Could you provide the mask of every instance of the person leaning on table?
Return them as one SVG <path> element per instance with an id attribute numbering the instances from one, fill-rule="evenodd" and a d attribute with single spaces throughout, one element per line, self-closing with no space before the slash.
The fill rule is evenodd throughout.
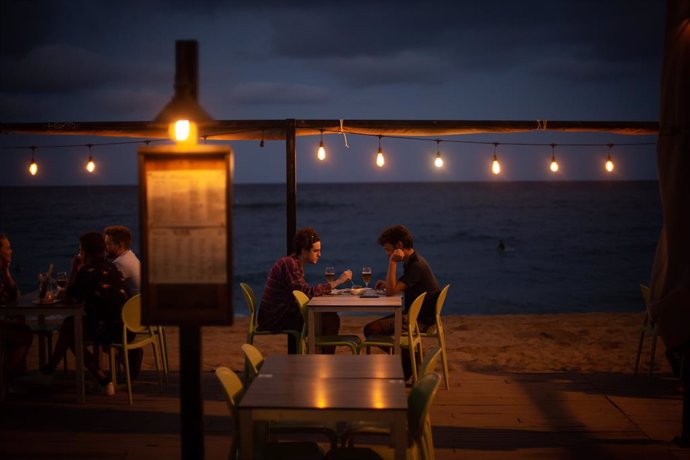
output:
<path id="1" fill-rule="evenodd" d="M 314 229 L 308 227 L 297 230 L 293 243 L 293 253 L 276 261 L 268 275 L 260 305 L 258 317 L 258 328 L 277 333 L 284 329 L 301 330 L 303 325 L 303 319 L 298 305 L 291 291 L 296 290 L 304 292 L 309 298 L 330 293 L 332 289 L 352 278 L 351 270 L 345 270 L 335 281 L 314 285 L 308 284 L 304 277 L 304 267 L 308 264 L 316 264 L 321 256 L 321 240 Z M 328 335 L 337 334 L 340 326 L 340 320 L 337 313 L 321 313 L 321 321 L 323 334 Z M 296 354 L 298 345 L 293 337 L 287 335 L 288 354 Z M 335 347 L 324 347 L 323 353 L 335 353 Z"/>
<path id="2" fill-rule="evenodd" d="M 14 379 L 23 373 L 26 367 L 26 358 L 33 339 L 33 334 L 31 328 L 25 324 L 15 321 L 0 319 L 0 347 L 4 349 L 5 357 L 2 361 L 2 366 L 0 380 L 0 400 L 6 389 L 11 386 Z M 0 304 L 7 304 L 17 300 L 19 293 L 17 285 L 10 271 L 12 252 L 10 242 L 6 235 L 0 233 Z"/>
<path id="3" fill-rule="evenodd" d="M 440 291 L 440 287 L 437 279 L 426 260 L 413 247 L 413 236 L 409 229 L 402 225 L 394 225 L 385 229 L 378 239 L 378 243 L 382 246 L 388 257 L 388 266 L 386 279 L 376 281 L 375 289 L 385 288 L 387 296 L 398 295 L 404 291 L 405 313 L 406 315 L 411 305 L 418 296 L 425 292 L 427 293 L 419 314 L 417 322 L 420 331 L 424 332 L 435 323 L 435 304 Z M 390 315 L 364 325 L 363 334 L 368 337 L 394 334 L 394 315 Z M 406 381 L 412 374 L 410 357 L 408 349 L 403 349 L 400 354 Z M 397 278 L 397 262 L 403 262 L 403 275 Z"/>

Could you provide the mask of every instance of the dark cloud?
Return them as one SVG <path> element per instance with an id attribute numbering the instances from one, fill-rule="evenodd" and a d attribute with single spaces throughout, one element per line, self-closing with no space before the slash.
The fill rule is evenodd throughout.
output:
<path id="1" fill-rule="evenodd" d="M 230 102 L 245 104 L 279 105 L 282 104 L 304 104 L 309 105 L 323 103 L 329 100 L 329 92 L 324 88 L 300 84 L 287 84 L 272 82 L 250 82 L 248 83 L 242 83 L 235 86 L 228 97 Z"/>

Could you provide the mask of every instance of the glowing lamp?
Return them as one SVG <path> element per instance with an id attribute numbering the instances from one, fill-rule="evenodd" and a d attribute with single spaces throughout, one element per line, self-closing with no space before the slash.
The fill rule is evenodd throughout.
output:
<path id="1" fill-rule="evenodd" d="M 36 161 L 35 163 L 33 157 L 29 167 L 29 171 L 32 176 L 34 176 L 36 175 L 38 171 L 38 167 Z"/>
<path id="2" fill-rule="evenodd" d="M 434 165 L 438 168 L 440 168 L 443 166 L 444 162 L 440 155 L 441 154 L 437 154 L 434 161 Z"/>
<path id="3" fill-rule="evenodd" d="M 605 165 L 606 171 L 610 173 L 611 172 L 614 170 L 614 164 L 610 157 L 609 157 Z"/>
<path id="4" fill-rule="evenodd" d="M 379 148 L 376 159 L 376 165 L 379 167 L 383 167 L 385 163 L 385 161 L 383 153 L 381 149 L 382 148 Z"/>
<path id="5" fill-rule="evenodd" d="M 323 141 L 321 141 L 318 148 L 317 154 L 317 158 L 321 161 L 325 160 L 326 156 L 326 152 L 323 143 Z"/>
<path id="6" fill-rule="evenodd" d="M 555 173 L 556 172 L 559 170 L 559 165 L 555 159 L 552 159 L 551 163 L 550 164 L 550 170 Z"/>
<path id="7" fill-rule="evenodd" d="M 89 156 L 88 161 L 85 168 L 89 173 L 93 173 L 95 171 L 96 167 L 95 163 L 93 160 L 92 156 Z"/>
<path id="8" fill-rule="evenodd" d="M 169 130 L 170 138 L 180 144 L 197 144 L 197 124 L 187 119 L 183 119 L 181 120 L 177 120 L 169 125 Z"/>
<path id="9" fill-rule="evenodd" d="M 501 167 L 500 163 L 497 159 L 496 155 L 495 154 L 493 158 L 491 170 L 494 175 L 499 175 L 501 171 Z"/>

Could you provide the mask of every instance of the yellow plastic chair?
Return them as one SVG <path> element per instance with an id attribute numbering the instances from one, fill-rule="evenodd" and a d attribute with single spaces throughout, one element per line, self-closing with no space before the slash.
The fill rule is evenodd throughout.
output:
<path id="1" fill-rule="evenodd" d="M 301 331 L 285 329 L 278 332 L 274 332 L 263 330 L 258 330 L 258 311 L 256 297 L 252 288 L 247 283 L 240 283 L 241 288 L 248 308 L 250 313 L 249 326 L 246 343 L 253 344 L 254 336 L 261 335 L 266 335 L 285 334 L 293 337 L 295 341 L 299 342 L 301 335 Z"/>
<path id="2" fill-rule="evenodd" d="M 233 460 L 237 458 L 240 445 L 240 438 L 238 435 L 240 431 L 238 405 L 245 391 L 243 383 L 236 373 L 226 367 L 219 367 L 214 371 L 226 394 L 228 407 L 233 419 L 234 425 L 233 434 L 231 442 L 229 458 Z M 311 442 L 283 442 L 273 443 L 256 443 L 256 450 L 254 458 L 261 459 L 321 459 L 323 454 L 318 444 Z"/>
<path id="3" fill-rule="evenodd" d="M 250 383 L 258 374 L 264 362 L 264 357 L 260 350 L 251 344 L 246 343 L 241 346 L 241 349 L 245 357 L 245 368 L 248 371 L 245 377 L 245 382 Z"/>
<path id="4" fill-rule="evenodd" d="M 164 326 L 158 325 L 153 327 L 155 332 L 158 338 L 161 351 L 161 356 L 164 375 L 166 384 L 169 382 L 169 364 L 167 344 L 167 340 Z"/>
<path id="5" fill-rule="evenodd" d="M 352 354 L 358 354 L 358 348 L 361 341 L 360 337 L 356 335 L 337 334 L 333 335 L 323 335 L 308 339 L 313 340 L 315 347 L 332 346 L 346 346 L 351 350 Z M 293 290 L 293 294 L 297 302 L 303 317 L 303 327 L 301 333 L 299 346 L 305 354 L 307 349 L 306 344 L 307 322 L 308 318 L 307 309 L 307 304 L 310 299 L 306 294 L 298 290 Z"/>
<path id="6" fill-rule="evenodd" d="M 422 344 L 422 340 L 417 323 L 418 316 L 427 293 L 426 292 L 421 294 L 414 300 L 407 313 L 407 321 L 404 325 L 406 329 L 400 339 L 400 346 L 410 350 L 410 356 L 413 375 L 413 382 L 416 382 L 418 378 L 418 373 L 416 357 L 416 353 L 418 350 L 420 361 L 424 357 Z M 394 344 L 394 336 L 373 336 L 362 341 L 359 348 L 365 350 L 369 355 L 371 347 L 387 348 L 392 351 Z"/>
<path id="7" fill-rule="evenodd" d="M 441 351 L 445 389 L 449 390 L 449 373 L 444 329 L 442 319 L 442 312 L 450 285 L 448 283 L 441 291 L 436 301 L 435 316 L 436 324 L 432 326 L 425 332 L 421 332 L 420 336 L 425 337 L 436 338 Z"/>
<path id="8" fill-rule="evenodd" d="M 119 351 L 123 357 L 129 401 L 129 405 L 133 405 L 132 390 L 129 362 L 129 351 L 134 349 L 143 348 L 149 345 L 153 348 L 154 358 L 155 365 L 158 377 L 159 388 L 162 392 L 162 380 L 160 364 L 161 354 L 159 339 L 152 326 L 145 326 L 141 324 L 141 299 L 140 295 L 136 295 L 127 300 L 122 309 L 121 315 L 123 323 L 123 333 L 121 343 L 113 343 L 110 347 L 110 362 L 111 374 L 114 385 L 117 380 L 117 367 L 116 352 Z M 128 342 L 128 332 L 132 332 L 136 335 L 133 340 Z"/>
<path id="9" fill-rule="evenodd" d="M 407 458 L 416 459 L 431 460 L 435 459 L 429 413 L 440 383 L 440 376 L 434 372 L 421 377 L 413 386 L 408 397 L 407 429 L 408 433 L 408 447 Z M 382 447 L 369 448 L 357 447 L 343 447 L 330 450 L 325 458 L 329 460 L 370 459 L 392 459 L 394 455 L 393 449 Z"/>
<path id="10" fill-rule="evenodd" d="M 656 350 L 657 336 L 658 335 L 656 323 L 652 319 L 649 309 L 650 289 L 645 285 L 640 283 L 640 289 L 645 305 L 646 310 L 642 326 L 640 328 L 640 336 L 638 344 L 634 374 L 637 375 L 641 358 L 641 354 L 645 336 L 647 333 L 651 338 L 651 349 L 649 363 L 649 377 L 653 377 Z"/>

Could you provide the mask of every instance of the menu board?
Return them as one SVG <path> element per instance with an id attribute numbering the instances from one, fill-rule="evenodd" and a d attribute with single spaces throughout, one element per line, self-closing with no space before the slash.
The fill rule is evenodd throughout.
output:
<path id="1" fill-rule="evenodd" d="M 205 145 L 185 146 L 174 145 L 162 147 L 144 147 L 139 149 L 140 183 L 140 215 L 142 267 L 142 319 L 154 324 L 232 324 L 232 198 L 232 155 L 229 147 Z"/>

